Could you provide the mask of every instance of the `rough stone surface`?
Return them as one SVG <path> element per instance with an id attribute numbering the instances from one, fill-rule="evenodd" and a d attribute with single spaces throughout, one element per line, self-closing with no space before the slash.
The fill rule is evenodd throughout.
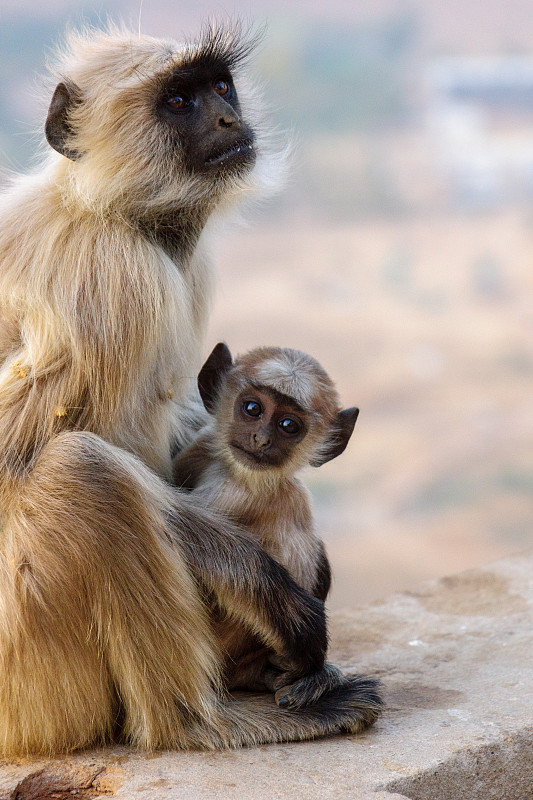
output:
<path id="1" fill-rule="evenodd" d="M 272 800 L 402 800 L 533 800 L 533 554 L 517 557 L 428 584 L 420 591 L 397 595 L 372 606 L 333 615 L 331 658 L 346 669 L 380 676 L 387 688 L 387 709 L 374 728 L 359 737 L 334 737 L 307 743 L 275 745 L 224 753 L 175 753 L 138 754 L 121 747 L 50 761 L 27 761 L 3 764 L 0 771 L 0 800 L 42 800 L 89 799 L 108 796 L 140 800 Z"/>

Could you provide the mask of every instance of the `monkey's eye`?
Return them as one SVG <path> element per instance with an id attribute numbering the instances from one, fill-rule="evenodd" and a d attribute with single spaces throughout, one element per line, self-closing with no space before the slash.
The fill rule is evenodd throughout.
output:
<path id="1" fill-rule="evenodd" d="M 229 85 L 225 80 L 219 80 L 214 83 L 213 87 L 215 92 L 222 96 L 228 94 L 230 89 Z"/>
<path id="2" fill-rule="evenodd" d="M 298 434 L 301 428 L 300 424 L 295 420 L 289 417 L 287 417 L 278 421 L 278 428 L 284 433 L 292 436 Z"/>
<path id="3" fill-rule="evenodd" d="M 253 417 L 259 417 L 262 413 L 263 409 L 260 403 L 253 401 L 244 401 L 242 408 L 243 412 L 248 416 Z"/>
<path id="4" fill-rule="evenodd" d="M 192 100 L 181 94 L 177 94 L 177 95 L 169 97 L 166 102 L 173 110 L 179 111 L 184 110 L 188 108 L 192 105 Z"/>

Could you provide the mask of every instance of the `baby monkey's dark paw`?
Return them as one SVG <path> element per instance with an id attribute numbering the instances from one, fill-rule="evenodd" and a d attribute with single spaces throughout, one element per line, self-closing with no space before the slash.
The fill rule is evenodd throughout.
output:
<path id="1" fill-rule="evenodd" d="M 340 669 L 332 664 L 326 663 L 323 668 L 296 680 L 290 672 L 284 672 L 277 675 L 273 687 L 275 691 L 275 701 L 280 708 L 289 709 L 295 709 L 314 704 L 324 695 L 344 683 L 345 679 Z"/>

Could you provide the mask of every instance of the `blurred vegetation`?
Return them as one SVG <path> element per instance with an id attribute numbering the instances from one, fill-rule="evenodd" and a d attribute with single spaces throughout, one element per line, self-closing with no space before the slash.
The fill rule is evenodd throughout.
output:
<path id="1" fill-rule="evenodd" d="M 288 17 L 269 28 L 267 43 L 259 59 L 258 70 L 268 86 L 268 99 L 281 126 L 297 132 L 298 203 L 337 218 L 352 217 L 357 214 L 374 213 L 393 215 L 404 211 L 404 203 L 382 149 L 373 145 L 372 136 L 407 124 L 413 115 L 412 72 L 418 37 L 418 23 L 415 13 L 408 12 L 379 21 L 355 25 Z M 288 205 L 297 199 L 286 193 L 283 204 Z"/>
<path id="2" fill-rule="evenodd" d="M 281 121 L 303 133 L 369 131 L 403 122 L 409 117 L 410 107 L 407 76 L 411 55 L 417 41 L 417 16 L 409 12 L 382 21 L 355 26 L 333 21 L 304 21 L 300 18 L 285 18 L 275 27 L 269 28 L 268 49 L 264 50 L 260 65 L 262 74 L 266 76 L 273 91 L 272 100 Z"/>

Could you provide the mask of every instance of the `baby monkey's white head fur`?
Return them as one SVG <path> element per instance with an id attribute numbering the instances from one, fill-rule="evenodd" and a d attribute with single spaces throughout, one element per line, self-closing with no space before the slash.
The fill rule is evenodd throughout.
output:
<path id="1" fill-rule="evenodd" d="M 218 343 L 201 370 L 198 380 L 199 389 L 206 408 L 214 417 L 214 436 L 217 453 L 236 475 L 264 480 L 287 478 L 306 465 L 320 466 L 343 452 L 351 436 L 358 414 L 357 408 L 341 410 L 336 389 L 330 378 L 314 358 L 297 350 L 272 347 L 255 349 L 233 361 L 230 351 L 224 343 Z"/>

